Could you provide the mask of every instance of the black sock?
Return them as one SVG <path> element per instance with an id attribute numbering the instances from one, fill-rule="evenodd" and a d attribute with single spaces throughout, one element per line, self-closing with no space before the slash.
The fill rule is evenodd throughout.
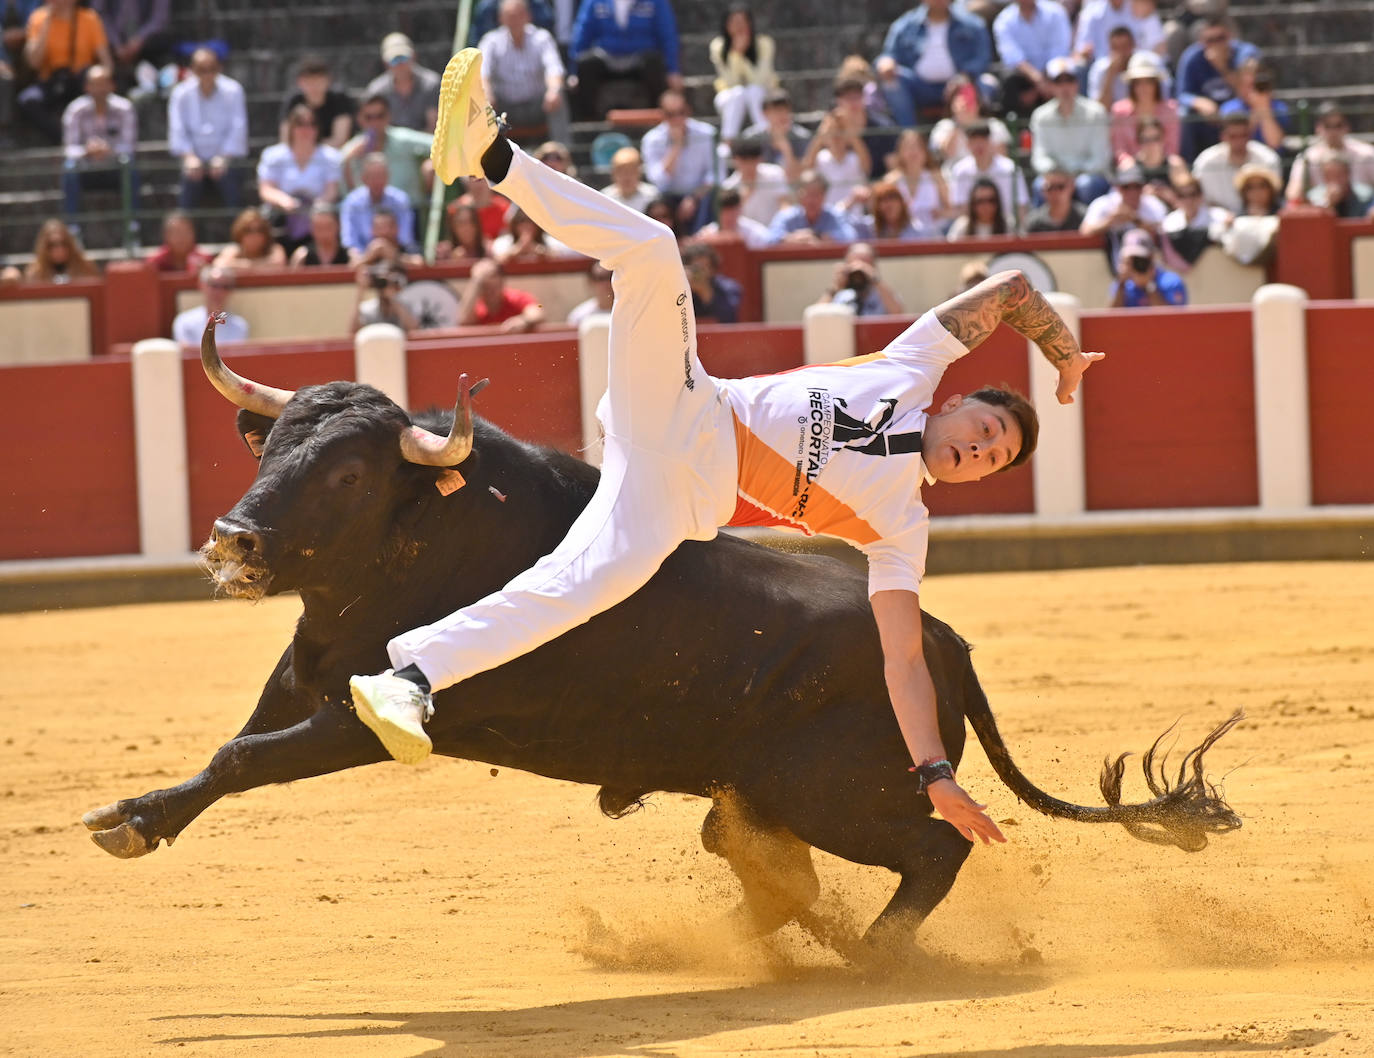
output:
<path id="1" fill-rule="evenodd" d="M 419 686 L 422 691 L 427 694 L 431 693 L 431 686 L 424 674 L 416 664 L 412 663 L 394 671 L 393 675 L 406 679 Z"/>
<path id="2" fill-rule="evenodd" d="M 508 173 L 513 157 L 512 149 L 509 142 L 504 135 L 498 132 L 497 137 L 484 153 L 480 161 L 485 175 L 489 183 L 499 183 L 505 179 Z"/>

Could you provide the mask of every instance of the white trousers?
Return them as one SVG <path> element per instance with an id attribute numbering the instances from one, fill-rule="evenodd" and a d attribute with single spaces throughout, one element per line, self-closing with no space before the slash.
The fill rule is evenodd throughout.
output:
<path id="1" fill-rule="evenodd" d="M 745 126 L 746 115 L 751 119 L 751 125 L 764 123 L 763 102 L 768 93 L 763 84 L 749 84 L 729 87 L 718 92 L 714 98 L 715 107 L 721 119 L 721 141 L 730 141 L 740 134 Z"/>
<path id="2" fill-rule="evenodd" d="M 599 411 L 605 438 L 601 480 L 593 497 L 556 549 L 498 591 L 434 623 L 390 640 L 387 651 L 395 668 L 415 663 L 436 691 L 525 654 L 624 600 L 645 584 L 683 540 L 710 540 L 734 512 L 737 486 L 736 445 L 728 400 L 698 363 L 691 295 L 674 236 L 665 226 L 536 161 L 516 149 L 507 179 L 496 186 L 546 231 L 571 248 L 601 261 L 613 274 L 614 301 L 609 336 L 608 389 Z"/>

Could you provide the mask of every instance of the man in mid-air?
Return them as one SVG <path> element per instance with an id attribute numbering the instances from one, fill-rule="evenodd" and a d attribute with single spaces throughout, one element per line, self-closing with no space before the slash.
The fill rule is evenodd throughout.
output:
<path id="1" fill-rule="evenodd" d="M 483 176 L 553 236 L 612 270 L 615 300 L 611 316 L 607 392 L 597 411 L 605 436 L 601 478 L 595 493 L 557 548 L 500 590 L 432 624 L 404 633 L 387 644 L 394 670 L 350 680 L 356 712 L 396 760 L 418 764 L 432 749 L 423 725 L 433 713 L 432 693 L 523 655 L 617 604 L 642 587 L 683 540 L 711 540 L 721 525 L 774 525 L 846 539 L 867 555 L 871 603 L 883 650 L 887 686 L 917 781 L 941 815 L 969 840 L 1005 840 L 993 820 L 957 784 L 939 735 L 934 688 L 923 655 L 919 594 L 927 547 L 928 513 L 919 496 L 922 482 L 969 482 L 1027 461 L 1039 434 L 1036 412 L 1021 395 L 988 386 L 928 409 L 946 366 L 976 347 L 1002 322 L 1034 341 L 1059 372 L 1058 399 L 1068 404 L 1084 371 L 1104 354 L 1083 352 L 1060 318 L 1018 271 L 1000 273 L 923 315 L 882 352 L 840 363 L 745 379 L 715 379 L 704 372 L 698 359 L 690 288 L 673 234 L 665 226 L 534 160 L 511 145 L 481 90 L 481 53 L 468 48 L 454 56 L 444 74 L 433 152 L 435 171 L 446 184 L 465 176 Z"/>

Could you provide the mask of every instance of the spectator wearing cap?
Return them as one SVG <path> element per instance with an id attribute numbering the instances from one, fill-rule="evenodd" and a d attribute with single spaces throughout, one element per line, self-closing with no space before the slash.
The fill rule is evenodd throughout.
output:
<path id="1" fill-rule="evenodd" d="M 500 26 L 500 10 L 501 0 L 481 0 L 473 6 L 469 30 L 468 47 L 477 47 L 482 37 Z M 566 42 L 571 30 L 571 18 L 568 19 L 568 33 L 561 33 L 558 28 L 559 14 L 548 0 L 528 0 L 529 14 L 534 25 L 554 33 L 557 40 Z M 573 0 L 567 0 L 568 6 L 573 6 Z M 560 0 L 560 9 L 564 0 Z"/>
<path id="2" fill-rule="evenodd" d="M 363 158 L 360 185 L 345 196 L 339 208 L 343 244 L 347 249 L 360 253 L 366 250 L 372 236 L 372 220 L 374 212 L 386 210 L 396 217 L 398 225 L 397 242 L 403 250 L 412 251 L 415 246 L 415 215 L 408 196 L 390 183 L 390 171 L 386 154 L 375 152 Z"/>
<path id="3" fill-rule="evenodd" d="M 696 237 L 701 240 L 716 241 L 741 240 L 749 250 L 767 247 L 772 241 L 768 226 L 743 214 L 743 197 L 737 188 L 723 188 L 716 197 L 715 204 L 718 219 L 700 228 Z"/>
<path id="4" fill-rule="evenodd" d="M 211 263 L 212 256 L 198 246 L 194 224 L 190 216 L 180 209 L 169 212 L 164 218 L 162 228 L 162 244 L 144 259 L 145 265 L 156 271 L 169 273 L 186 272 L 198 275 L 203 267 Z"/>
<path id="5" fill-rule="evenodd" d="M 574 117 L 579 120 L 601 120 L 608 108 L 602 94 L 611 82 L 635 104 L 649 107 L 668 88 L 680 91 L 683 86 L 676 21 L 670 0 L 584 0 L 577 15 L 570 52 L 576 79 L 572 94 Z"/>
<path id="6" fill-rule="evenodd" d="M 1074 57 L 1081 64 L 1099 62 L 1113 51 L 1111 37 L 1118 29 L 1126 29 L 1130 34 L 1134 46 L 1158 54 L 1165 44 L 1165 33 L 1163 24 L 1153 4 L 1138 3 L 1134 0 L 1086 0 L 1078 14 L 1074 42 Z M 1088 93 L 1097 99 L 1097 94 L 1090 89 Z"/>
<path id="7" fill-rule="evenodd" d="M 1309 191 L 1322 185 L 1321 165 L 1329 157 L 1340 154 L 1348 159 L 1352 183 L 1374 186 L 1374 147 L 1350 135 L 1349 121 L 1336 101 L 1324 101 L 1317 110 L 1317 137 L 1295 160 L 1286 191 L 1287 201 L 1297 203 L 1307 200 Z"/>
<path id="8" fill-rule="evenodd" d="M 1360 218 L 1369 214 L 1374 191 L 1369 185 L 1355 183 L 1352 179 L 1352 165 L 1350 159 L 1343 154 L 1333 153 L 1324 158 L 1321 164 L 1321 183 L 1312 189 L 1308 197 L 1310 203 L 1330 210 L 1339 218 Z"/>
<path id="9" fill-rule="evenodd" d="M 229 310 L 229 302 L 236 285 L 236 278 L 232 269 L 206 265 L 199 273 L 198 288 L 202 297 L 202 304 L 182 311 L 174 318 L 171 334 L 173 339 L 184 345 L 199 346 L 209 314 L 225 313 L 225 320 L 216 327 L 216 340 L 220 342 L 242 342 L 249 338 L 249 325 L 243 317 Z"/>
<path id="10" fill-rule="evenodd" d="M 1182 155 L 1189 160 L 1195 160 L 1202 150 L 1217 143 L 1218 135 L 1215 123 L 1223 104 L 1235 97 L 1236 71 L 1249 59 L 1260 54 L 1254 45 L 1234 39 L 1229 19 L 1223 14 L 1215 14 L 1203 19 L 1201 34 L 1196 42 L 1184 50 L 1177 65 L 1177 97 L 1185 124 L 1182 136 Z"/>
<path id="11" fill-rule="evenodd" d="M 709 243 L 694 241 L 683 248 L 681 255 L 692 298 L 694 316 L 698 323 L 717 323 L 732 324 L 738 322 L 743 289 L 737 281 L 719 274 L 720 261 L 718 253 Z"/>
<path id="12" fill-rule="evenodd" d="M 426 133 L 433 133 L 436 119 L 441 78 L 438 73 L 415 62 L 415 51 L 411 39 L 403 33 L 391 32 L 382 39 L 380 51 L 386 70 L 368 83 L 363 93 L 365 97 L 384 96 L 388 102 L 391 125 Z"/>
<path id="13" fill-rule="evenodd" d="M 766 96 L 763 105 L 764 121 L 751 126 L 744 131 L 744 138 L 758 138 L 763 145 L 762 162 L 782 168 L 789 182 L 796 182 L 802 170 L 801 160 L 805 155 L 812 137 L 812 132 L 794 121 L 791 97 L 785 90 L 777 90 Z"/>
<path id="14" fill-rule="evenodd" d="M 603 194 L 642 213 L 649 203 L 659 196 L 659 190 L 655 185 L 644 180 L 642 159 L 639 151 L 633 147 L 623 147 L 615 152 L 611 159 L 610 168 L 612 183 L 601 189 Z"/>
<path id="15" fill-rule="evenodd" d="M 1116 276 L 1111 292 L 1111 307 L 1129 308 L 1170 305 L 1185 305 L 1189 302 L 1186 287 L 1178 274 L 1160 266 L 1155 259 L 1155 244 L 1150 234 L 1142 229 L 1134 228 L 1125 232 L 1121 241 Z"/>
<path id="16" fill-rule="evenodd" d="M 828 188 L 825 178 L 814 170 L 807 170 L 802 173 L 797 189 L 797 204 L 780 209 L 770 225 L 771 242 L 801 243 L 834 242 L 850 242 L 856 237 L 853 227 L 843 216 L 825 205 Z"/>
<path id="17" fill-rule="evenodd" d="M 756 136 L 744 136 L 735 140 L 731 147 L 731 162 L 734 170 L 722 183 L 722 189 L 733 191 L 739 195 L 743 217 L 766 228 L 781 208 L 792 201 L 791 185 L 782 166 L 763 161 L 765 146 L 764 141 Z"/>
<path id="18" fill-rule="evenodd" d="M 682 92 L 670 89 L 664 92 L 660 100 L 663 121 L 645 133 L 640 145 L 647 177 L 664 196 L 675 202 L 682 230 L 690 232 L 700 225 L 698 214 L 707 192 L 719 181 L 719 160 L 714 127 L 691 117 L 691 108 Z"/>
<path id="19" fill-rule="evenodd" d="M 1008 229 L 1018 229 L 1030 204 L 1030 197 L 1024 176 L 1014 162 L 1006 155 L 997 153 L 992 143 L 990 129 L 986 122 L 977 122 L 967 127 L 965 133 L 969 153 L 950 168 L 950 200 L 953 207 L 966 211 L 974 185 L 980 179 L 989 179 L 997 186 Z"/>
<path id="20" fill-rule="evenodd" d="M 1041 184 L 1044 202 L 1029 212 L 1024 223 L 1024 232 L 1029 233 L 1076 231 L 1080 229 L 1086 211 L 1085 206 L 1074 198 L 1075 185 L 1073 174 L 1061 169 L 1053 168 L 1042 175 Z"/>
<path id="21" fill-rule="evenodd" d="M 1118 169 L 1114 180 L 1115 188 L 1088 204 L 1080 230 L 1084 235 L 1103 236 L 1113 272 L 1117 267 L 1117 257 L 1122 238 L 1129 229 L 1142 228 L 1152 233 L 1158 232 L 1167 212 L 1167 205 L 1147 191 L 1143 171 L 1134 162 Z"/>
<path id="22" fill-rule="evenodd" d="M 320 56 L 310 55 L 302 58 L 298 64 L 295 78 L 296 90 L 285 99 L 279 114 L 279 133 L 283 142 L 288 139 L 288 122 L 293 109 L 304 104 L 314 118 L 320 144 L 339 150 L 353 134 L 354 104 L 348 94 L 332 87 L 332 74 L 328 63 Z"/>
<path id="23" fill-rule="evenodd" d="M 374 262 L 360 263 L 356 269 L 355 302 L 350 323 L 351 330 L 355 333 L 364 326 L 380 323 L 387 323 L 406 331 L 421 329 L 422 324 L 401 299 L 400 295 L 407 283 L 407 275 L 404 266 L 397 260 L 383 259 Z"/>
<path id="24" fill-rule="evenodd" d="M 877 252 L 868 242 L 855 242 L 848 249 L 843 259 L 836 263 L 831 284 L 817 300 L 816 304 L 836 304 L 851 307 L 857 316 L 896 315 L 905 311 L 902 299 L 880 275 L 877 265 Z"/>
<path id="25" fill-rule="evenodd" d="M 121 170 L 126 170 L 132 205 L 137 208 L 139 191 L 138 174 L 134 159 L 137 142 L 137 117 L 133 104 L 122 96 L 115 94 L 113 76 L 107 68 L 95 64 L 85 74 L 85 93 L 69 104 L 63 115 L 64 158 L 62 180 L 64 211 L 69 217 L 80 212 L 82 192 L 86 189 L 120 190 L 124 178 Z"/>
<path id="26" fill-rule="evenodd" d="M 1235 75 L 1235 97 L 1222 104 L 1219 111 L 1223 117 L 1234 112 L 1247 112 L 1250 118 L 1251 132 L 1254 139 L 1277 151 L 1281 148 L 1285 135 L 1293 131 L 1292 115 L 1286 102 L 1272 98 L 1275 82 L 1273 70 L 1255 55 L 1241 63 Z"/>
<path id="27" fill-rule="evenodd" d="M 19 110 L 29 122 L 54 144 L 62 142 L 62 116 L 68 104 L 83 93 L 83 72 L 97 62 L 106 70 L 113 70 L 113 60 L 104 26 L 98 14 L 77 4 L 76 0 L 49 0 L 31 12 L 26 24 L 23 59 L 34 75 L 34 81 L 21 91 L 17 98 Z"/>
<path id="28" fill-rule="evenodd" d="M 1236 175 L 1245 165 L 1257 165 L 1269 169 L 1277 176 L 1281 173 L 1280 159 L 1272 149 L 1251 137 L 1249 116 L 1245 112 L 1233 111 L 1224 117 L 1221 132 L 1221 142 L 1202 151 L 1193 162 L 1192 171 L 1200 183 L 1209 204 L 1220 206 L 1235 214 L 1241 210 L 1242 202 L 1235 186 Z"/>
<path id="29" fill-rule="evenodd" d="M 1180 153 L 1180 122 L 1177 102 L 1167 97 L 1167 74 L 1160 60 L 1150 52 L 1136 51 L 1130 58 L 1125 71 L 1126 97 L 1112 104 L 1110 109 L 1112 154 L 1116 157 L 1136 155 L 1138 147 L 1138 131 L 1142 120 L 1151 119 L 1157 120 L 1163 130 L 1166 153 L 1172 156 Z"/>
<path id="30" fill-rule="evenodd" d="M 1046 70 L 1051 58 L 1069 58 L 1073 49 L 1072 30 L 1067 12 L 1057 0 L 1012 0 L 993 20 L 993 34 L 1003 66 L 1003 102 L 1008 109 L 1025 113 L 1053 94 Z"/>
<path id="31" fill-rule="evenodd" d="M 1044 174 L 1056 168 L 1075 174 L 1076 198 L 1085 203 L 1103 195 L 1110 188 L 1107 174 L 1111 169 L 1110 144 L 1107 111 L 1100 103 L 1079 95 L 1077 77 L 1070 59 L 1062 57 L 1050 60 L 1046 72 L 1052 84 L 1054 98 L 1035 109 L 1030 118 L 1032 141 L 1031 165 L 1036 173 L 1036 198 L 1043 200 L 1039 190 Z"/>
<path id="32" fill-rule="evenodd" d="M 905 127 L 916 126 L 921 110 L 943 104 L 945 85 L 956 75 L 962 73 L 975 82 L 989 71 L 992 56 L 991 41 L 987 25 L 982 19 L 951 5 L 951 0 L 928 0 L 897 18 L 889 28 L 875 66 L 880 86 L 895 122 Z"/>
<path id="33" fill-rule="evenodd" d="M 498 113 L 504 113 L 513 128 L 546 128 L 553 139 L 567 140 L 569 132 L 564 96 L 565 70 L 553 35 L 546 29 L 531 25 L 527 0 L 501 0 L 499 9 L 501 25 L 482 37 L 478 47 L 483 57 L 482 78 L 491 104 Z"/>
<path id="34" fill-rule="evenodd" d="M 359 108 L 358 117 L 361 131 L 346 144 L 342 152 L 342 171 L 345 185 L 355 189 L 361 182 L 363 160 L 367 155 L 379 152 L 386 157 L 390 172 L 389 184 L 403 192 L 414 207 L 423 203 L 433 182 L 431 155 L 432 135 L 407 127 L 393 125 L 390 120 L 390 103 L 386 94 L 378 93 L 367 97 Z"/>
<path id="35" fill-rule="evenodd" d="M 222 73 L 218 56 L 211 48 L 195 49 L 190 58 L 191 76 L 173 87 L 168 100 L 168 145 L 170 153 L 180 161 L 181 173 L 179 204 L 184 209 L 200 208 L 207 186 L 213 186 L 224 206 L 237 209 L 242 203 L 241 172 L 234 167 L 248 154 L 246 95 L 240 83 Z"/>
<path id="36" fill-rule="evenodd" d="M 762 105 L 767 95 L 779 86 L 774 66 L 775 46 L 772 36 L 756 34 L 752 11 L 746 3 L 734 2 L 728 7 L 722 19 L 720 34 L 711 40 L 707 51 L 716 73 L 714 105 L 721 120 L 721 137 L 731 141 L 743 131 L 746 115 L 756 124 L 764 121 Z"/>

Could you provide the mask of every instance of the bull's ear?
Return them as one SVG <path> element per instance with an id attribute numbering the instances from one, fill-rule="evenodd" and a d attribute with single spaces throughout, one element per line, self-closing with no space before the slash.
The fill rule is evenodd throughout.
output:
<path id="1" fill-rule="evenodd" d="M 261 459 L 268 434 L 276 421 L 272 418 L 241 408 L 237 414 L 236 425 L 241 436 L 255 459 Z"/>

